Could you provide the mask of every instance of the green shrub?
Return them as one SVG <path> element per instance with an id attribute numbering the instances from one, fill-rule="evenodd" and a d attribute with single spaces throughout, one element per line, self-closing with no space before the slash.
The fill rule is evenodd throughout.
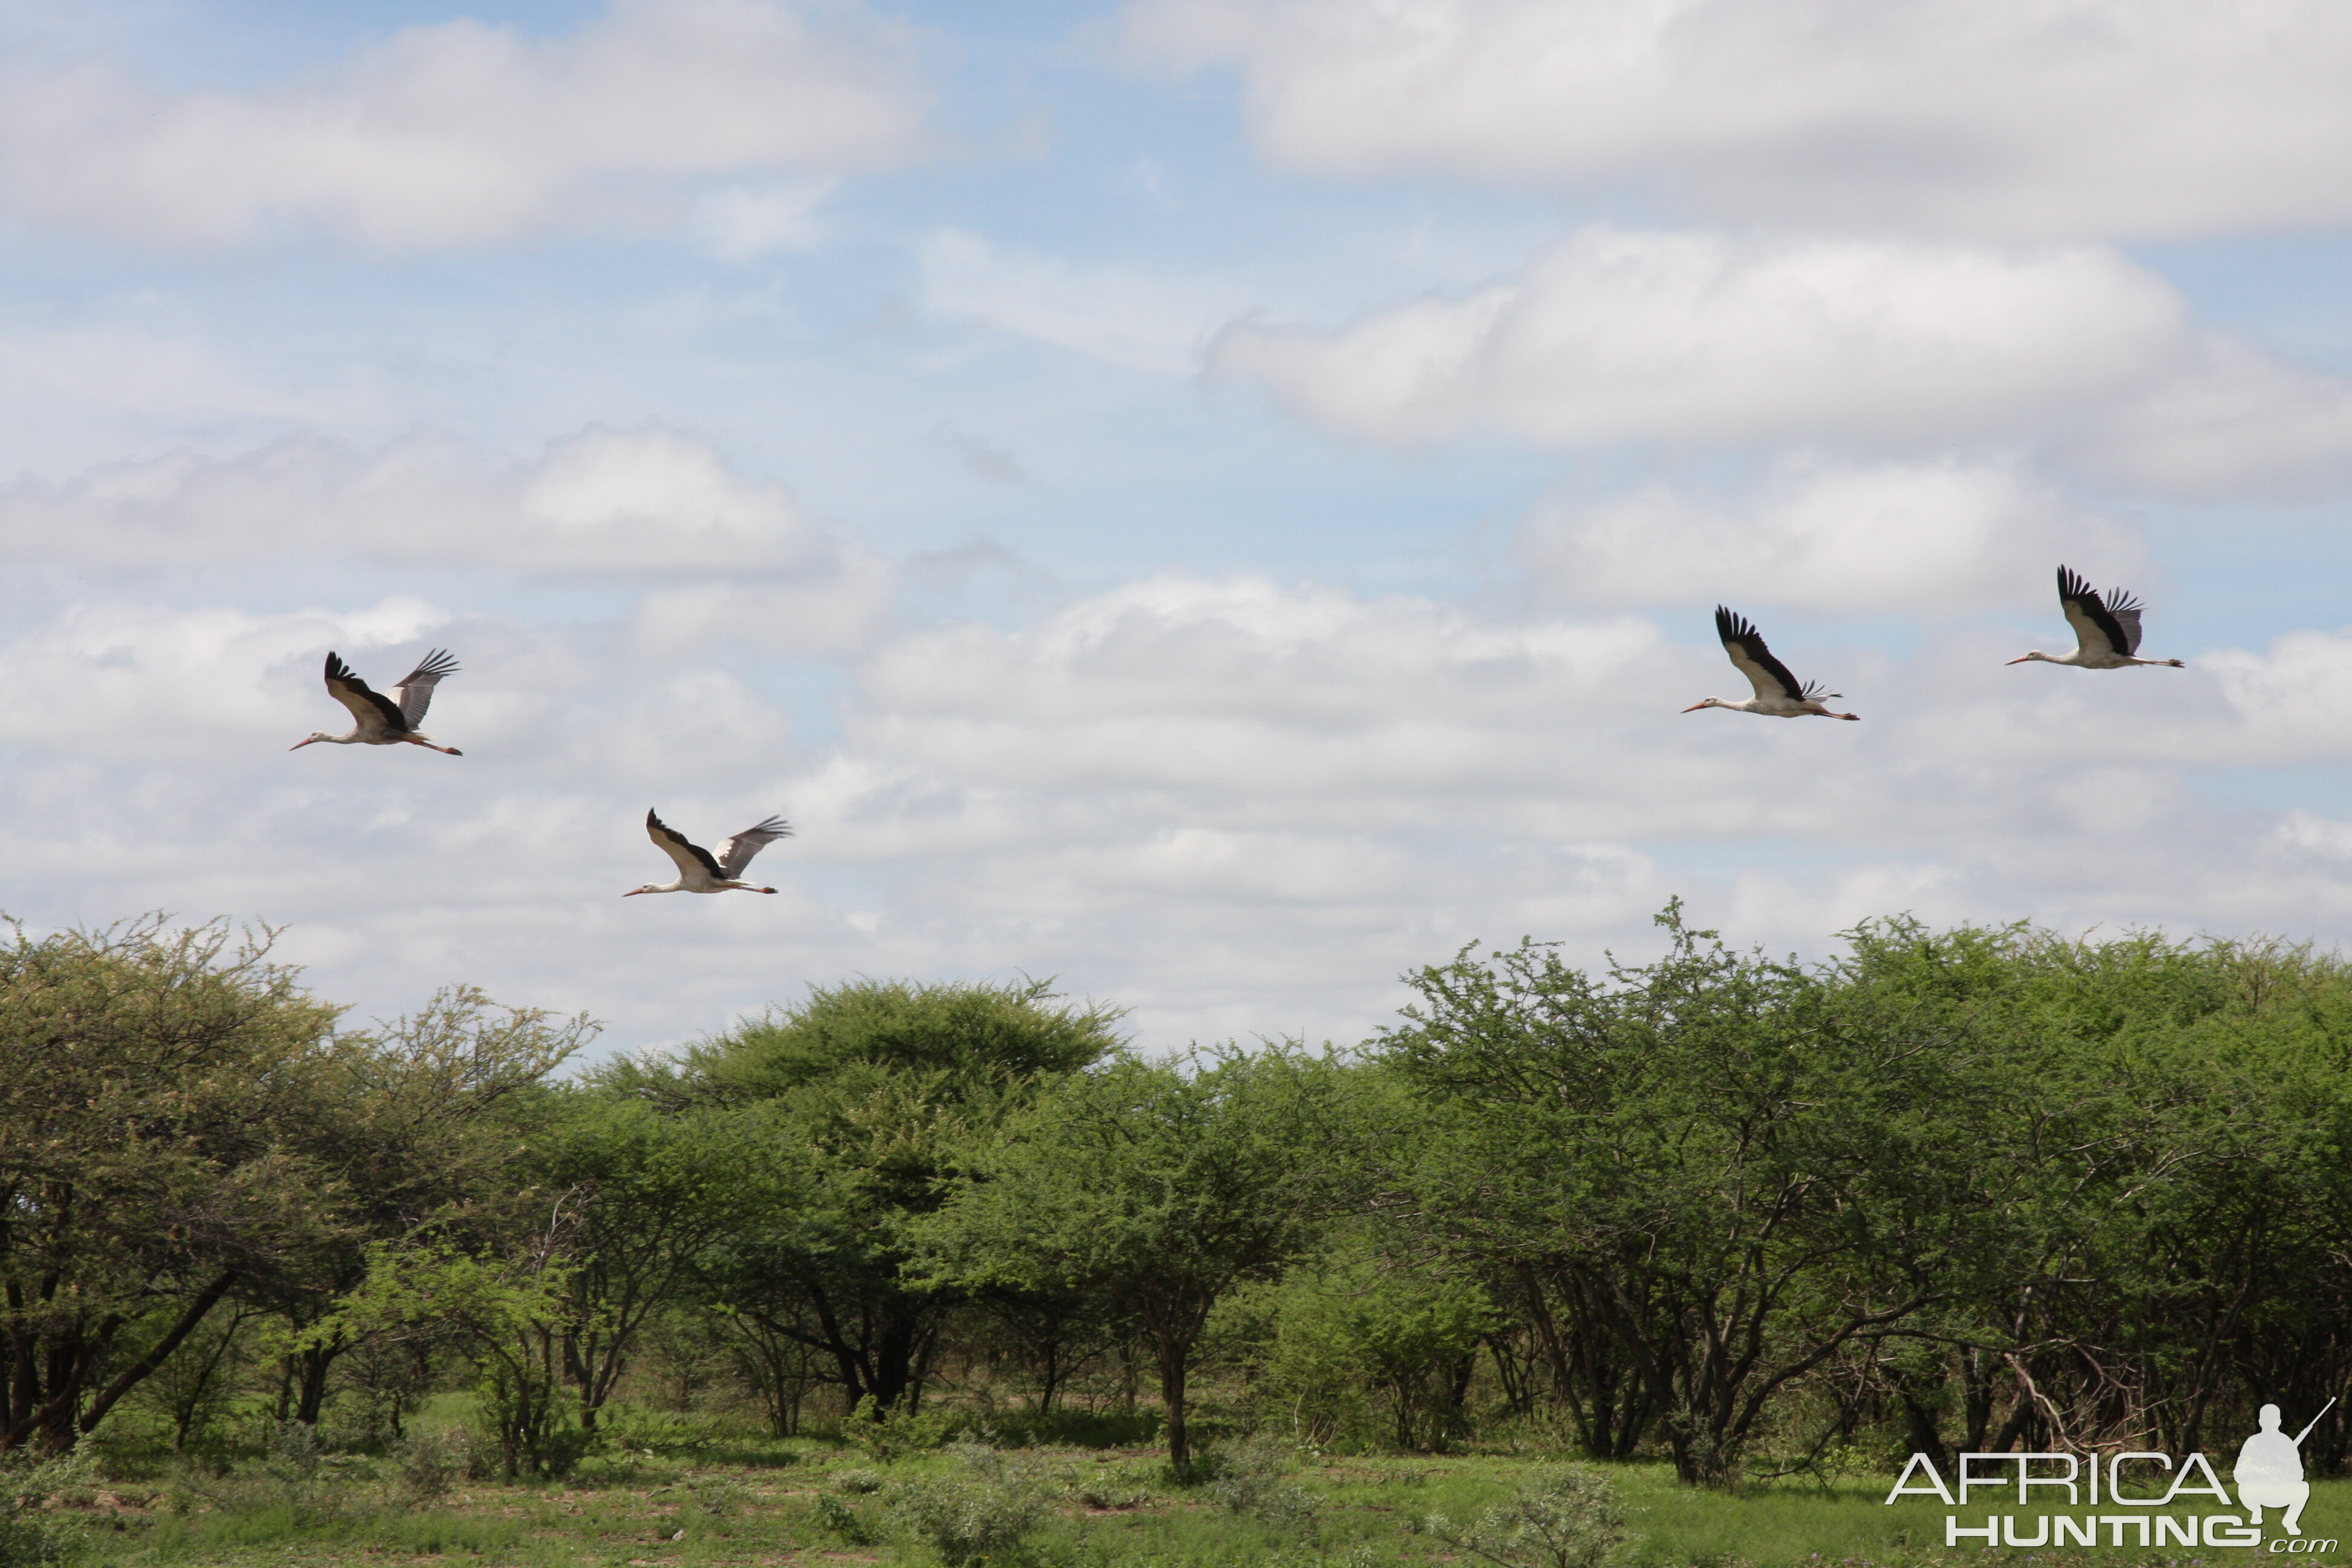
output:
<path id="1" fill-rule="evenodd" d="M 398 1452 L 398 1483 L 409 1501 L 427 1505 L 445 1498 L 468 1471 L 472 1447 L 467 1435 L 456 1429 L 444 1428 L 412 1432 Z"/>
<path id="2" fill-rule="evenodd" d="M 875 1462 L 887 1463 L 908 1453 L 939 1448 L 946 1444 L 958 1429 L 954 1416 L 940 1412 L 911 1413 L 902 1410 L 877 1411 L 871 1395 L 862 1398 L 840 1426 L 842 1438 Z"/>
<path id="3" fill-rule="evenodd" d="M 723 1519 L 737 1515 L 752 1497 L 751 1489 L 739 1481 L 717 1472 L 690 1475 L 685 1481 L 691 1509 L 707 1519 Z"/>
<path id="4" fill-rule="evenodd" d="M 50 1497 L 87 1487 L 91 1462 L 87 1457 L 73 1455 L 35 1461 L 22 1455 L 0 1456 L 0 1568 L 47 1568 L 77 1557 L 86 1542 L 79 1522 L 47 1514 L 45 1505 Z"/>
<path id="5" fill-rule="evenodd" d="M 608 1405 L 600 1415 L 597 1433 L 600 1445 L 666 1454 L 699 1454 L 719 1445 L 760 1435 L 756 1426 L 708 1414 L 654 1410 L 633 1405 Z"/>
<path id="6" fill-rule="evenodd" d="M 821 1527 L 847 1544 L 861 1546 L 873 1544 L 877 1538 L 874 1530 L 858 1512 L 838 1498 L 829 1494 L 820 1493 L 813 1500 L 816 1521 Z"/>
<path id="7" fill-rule="evenodd" d="M 1097 1466 L 1081 1473 L 1072 1481 L 1069 1490 L 1083 1504 L 1093 1509 L 1124 1510 L 1144 1507 L 1156 1500 L 1158 1495 L 1148 1479 L 1130 1466 Z"/>
<path id="8" fill-rule="evenodd" d="M 1300 1436 L 1320 1449 L 1363 1452 L 1387 1447 L 1439 1452 L 1467 1433 L 1470 1418 L 1464 1401 L 1477 1345 L 1500 1320 L 1483 1288 L 1474 1280 L 1399 1265 L 1361 1237 L 1342 1237 L 1328 1257 L 1290 1268 L 1279 1279 L 1243 1288 L 1219 1305 L 1210 1330 L 1226 1350 L 1252 1365 L 1254 1387 L 1262 1400 L 1286 1412 Z"/>
<path id="9" fill-rule="evenodd" d="M 833 1479 L 832 1487 L 835 1491 L 852 1496 L 870 1494 L 879 1490 L 885 1483 L 882 1476 L 876 1471 L 862 1468 L 844 1471 Z"/>
<path id="10" fill-rule="evenodd" d="M 1051 1510 L 1050 1498 L 1031 1475 L 1011 1464 L 1001 1452 L 981 1445 L 958 1445 L 962 1475 L 922 1477 L 894 1483 L 885 1490 L 885 1507 L 894 1524 L 932 1546 L 950 1568 L 963 1568 L 1009 1552 L 1044 1523 Z"/>
<path id="11" fill-rule="evenodd" d="M 175 1505 L 186 1513 L 190 1499 L 202 1501 L 224 1516 L 252 1516 L 266 1538 L 344 1522 L 352 1512 L 352 1489 L 328 1468 L 314 1430 L 299 1423 L 287 1421 L 275 1429 L 268 1450 L 256 1462 L 221 1474 L 202 1464 L 183 1466 L 173 1489 Z"/>
<path id="12" fill-rule="evenodd" d="M 1296 1469 L 1296 1453 L 1292 1446 L 1272 1434 L 1265 1432 L 1210 1451 L 1196 1469 L 1210 1498 L 1231 1511 L 1285 1527 L 1303 1525 L 1311 1519 L 1318 1503 L 1313 1494 L 1284 1479 Z"/>
<path id="13" fill-rule="evenodd" d="M 1587 1469 L 1565 1468 L 1539 1470 L 1522 1485 L 1509 1502 L 1488 1509 L 1466 1528 L 1436 1512 L 1425 1517 L 1423 1528 L 1449 1544 L 1506 1568 L 1598 1568 L 1626 1538 L 1622 1512 L 1612 1487 L 1603 1478 Z"/>

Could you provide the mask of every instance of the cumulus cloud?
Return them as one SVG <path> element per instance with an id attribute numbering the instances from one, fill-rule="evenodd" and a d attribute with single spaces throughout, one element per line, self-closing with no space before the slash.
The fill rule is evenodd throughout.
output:
<path id="1" fill-rule="evenodd" d="M 2072 458 L 2095 470 L 2147 487 L 2190 495 L 2219 496 L 2249 489 L 2340 488 L 2352 469 L 2352 383 L 2278 360 L 2228 339 L 2207 333 L 2176 373 L 2103 412 L 2073 439 Z"/>
<path id="2" fill-rule="evenodd" d="M 2103 674 L 2003 665 L 2019 635 L 1979 620 L 1947 623 L 1899 658 L 1792 612 L 1767 623 L 1779 652 L 1843 689 L 1865 721 L 1845 725 L 1676 711 L 1706 691 L 1738 689 L 1699 608 L 1666 615 L 1498 611 L 1478 600 L 1161 573 L 999 626 L 893 623 L 829 658 L 825 721 L 791 673 L 600 623 L 547 629 L 401 597 L 331 609 L 230 613 L 105 598 L 20 624 L 1 638 L 0 840 L 16 912 L 53 921 L 159 906 L 287 920 L 326 990 L 381 1011 L 462 977 L 519 1000 L 598 1011 L 626 1044 L 687 1037 L 816 979 L 847 973 L 1054 973 L 1067 989 L 1129 1005 L 1147 1046 L 1270 1031 L 1360 1038 L 1403 995 L 1394 977 L 1472 939 L 1566 938 L 1577 961 L 1650 951 L 1648 915 L 1675 891 L 1736 938 L 1822 952 L 1829 929 L 1876 912 L 2336 933 L 2352 919 L 2352 828 L 2329 817 L 2216 805 L 2199 787 L 2200 770 L 2352 759 L 2352 632 L 2298 632 L 2263 651 L 2178 647 L 2191 668 Z M 436 699 L 435 727 L 467 756 L 283 746 L 338 717 L 317 683 L 324 646 L 389 680 L 429 641 L 455 646 L 466 666 Z M 779 899 L 618 900 L 664 868 L 640 828 L 646 806 L 709 838 L 779 810 L 800 830 L 761 862 Z M 1790 476 L 1797 509 L 1807 489 L 1874 478 Z M 2168 595 L 2151 595 L 2150 639 L 2165 639 Z"/>
<path id="3" fill-rule="evenodd" d="M 2273 0 L 2221 7 L 2179 0 L 1805 0 L 1766 5 L 1712 0 L 1631 6 L 1608 0 L 1401 0 L 1370 8 L 1353 0 L 1131 0 L 1124 15 L 1126 43 L 1139 59 L 1180 68 L 1227 65 L 1240 72 L 1255 137 L 1285 167 L 1369 179 L 1421 174 L 1558 186 L 1652 180 L 1705 210 L 1735 219 L 1850 226 L 1913 226 L 2009 238 L 2174 236 L 2333 225 L 2352 217 L 2337 151 L 2352 138 L 2352 16 L 2328 0 Z"/>
<path id="4" fill-rule="evenodd" d="M 226 245 L 291 228 L 317 228 L 374 248 L 413 250 L 499 243 L 549 231 L 677 222 L 699 186 L 748 174 L 820 178 L 903 163 L 921 149 L 924 99 L 905 37 L 848 5 L 758 0 L 615 0 L 606 14 L 570 36 L 541 39 L 468 19 L 407 27 L 310 79 L 250 91 L 154 92 L 103 62 L 58 69 L 21 61 L 0 77 L 0 200 L 31 220 L 159 244 Z M 815 186 L 740 187 L 709 197 L 702 219 L 719 247 L 743 255 L 785 243 L 805 224 L 791 195 Z"/>
<path id="5" fill-rule="evenodd" d="M 727 261 L 748 262 L 777 251 L 810 249 L 822 236 L 817 212 L 839 184 L 830 178 L 730 186 L 707 195 L 697 205 L 694 224 L 711 253 Z"/>
<path id="6" fill-rule="evenodd" d="M 415 436 L 370 453 L 318 438 L 291 438 L 230 458 L 186 452 L 103 466 L 59 486 L 31 479 L 0 489 L 0 540 L 19 557 L 153 566 L 300 556 L 564 572 L 802 574 L 824 578 L 842 571 L 844 547 L 807 522 L 788 491 L 738 477 L 709 446 L 671 431 L 589 429 L 551 444 L 536 460 L 517 463 L 445 437 Z"/>
<path id="7" fill-rule="evenodd" d="M 1202 348 L 1215 330 L 1246 308 L 1247 299 L 1231 285 L 1126 266 L 1083 266 L 998 245 L 962 230 L 945 230 L 925 240 L 920 253 L 924 306 L 939 314 L 970 320 L 1010 335 L 1029 338 L 1120 365 L 1165 374 L 1183 374 L 1197 368 Z"/>
<path id="8" fill-rule="evenodd" d="M 1334 333 L 1247 324 L 1223 333 L 1212 358 L 1217 371 L 1263 380 L 1288 407 L 1320 423 L 1388 440 L 1433 439 L 1486 424 L 1545 440 L 1803 438 L 1829 435 L 1898 439 L 1977 437 L 2147 382 L 2183 354 L 2192 336 L 2184 304 L 2166 284 L 2106 250 L 2085 247 L 2014 252 L 1888 240 L 1737 238 L 1710 232 L 1634 232 L 1591 226 L 1536 259 L 1520 277 L 1459 298 L 1433 297 L 1371 313 Z"/>
<path id="9" fill-rule="evenodd" d="M 2013 248 L 1885 239 L 1744 237 L 1707 231 L 1629 231 L 1596 226 L 1539 256 L 1518 276 L 1460 296 L 1433 296 L 1370 312 L 1332 331 L 1243 321 L 1221 333 L 1209 356 L 1215 373 L 1260 382 L 1293 414 L 1330 429 L 1386 442 L 1418 445 L 1489 428 L 1543 442 L 1786 442 L 1920 447 L 2004 443 L 2043 447 L 2110 475 L 2165 488 L 2213 492 L 2260 485 L 2340 482 L 2352 448 L 2352 385 L 2278 361 L 2197 325 L 2172 287 L 2108 248 Z"/>
<path id="10" fill-rule="evenodd" d="M 80 604 L 0 647 L 0 679 L 14 695 L 0 715 L 0 745 L 56 749 L 86 760 L 163 764 L 199 757 L 215 760 L 287 731 L 289 741 L 300 738 L 298 713 L 326 722 L 338 710 L 287 701 L 300 671 L 316 683 L 320 654 L 335 646 L 360 658 L 370 649 L 423 642 L 452 623 L 447 610 L 403 595 L 347 612 L 309 611 L 264 616 L 224 607 L 175 612 L 122 601 Z M 380 671 L 385 686 L 407 668 Z"/>
<path id="11" fill-rule="evenodd" d="M 2145 567 L 2137 534 L 2111 520 L 2085 514 L 2012 464 L 1944 460 L 1858 465 L 1791 458 L 1780 463 L 1752 493 L 1734 500 L 1660 483 L 1629 494 L 1582 498 L 1564 489 L 1540 503 L 1521 527 L 1522 554 L 1556 590 L 1577 601 L 1594 605 L 1708 604 L 1735 588 L 1742 605 L 1774 605 L 1813 610 L 1942 618 L 1994 605 L 2015 605 L 2038 578 L 2021 578 L 2019 563 L 2041 559 L 2099 562 L 2105 571 L 2129 573 Z"/>

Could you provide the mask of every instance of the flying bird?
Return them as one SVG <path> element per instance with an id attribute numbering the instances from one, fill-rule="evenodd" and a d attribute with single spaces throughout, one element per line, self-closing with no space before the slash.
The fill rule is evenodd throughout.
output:
<path id="1" fill-rule="evenodd" d="M 2085 668 L 2110 669 L 2137 666 L 2186 667 L 2180 659 L 2146 659 L 2136 657 L 2141 637 L 2141 603 L 2121 589 L 2112 589 L 2103 595 L 2092 590 L 2087 581 L 2063 564 L 2057 570 L 2058 591 L 2063 611 L 2077 637 L 2077 648 L 2056 657 L 2034 650 L 2007 663 L 2039 661 Z"/>
<path id="2" fill-rule="evenodd" d="M 425 717 L 436 684 L 460 668 L 445 650 L 434 649 L 394 688 L 400 695 L 397 702 L 373 690 L 331 650 L 325 658 L 324 679 L 329 693 L 352 712 L 356 726 L 350 733 L 338 736 L 317 731 L 289 750 L 317 743 L 383 745 L 408 742 L 455 756 L 463 754 L 457 748 L 440 745 L 416 728 Z"/>
<path id="3" fill-rule="evenodd" d="M 766 845 L 791 835 L 792 829 L 782 818 L 774 816 L 719 843 L 714 853 L 692 843 L 659 820 L 650 808 L 645 823 L 649 838 L 677 864 L 679 875 L 667 884 L 647 883 L 623 895 L 685 891 L 709 894 L 735 889 L 774 895 L 778 889 L 739 879 L 748 864 Z"/>
<path id="4" fill-rule="evenodd" d="M 1732 663 L 1748 680 L 1756 694 L 1750 700 L 1728 700 L 1710 695 L 1683 712 L 1709 708 L 1721 708 L 1769 716 L 1791 718 L 1811 715 L 1858 721 L 1859 715 L 1832 711 L 1825 707 L 1823 699 L 1843 697 L 1841 693 L 1826 691 L 1816 682 L 1801 683 L 1770 651 L 1752 623 L 1718 605 L 1715 621 L 1720 639 Z"/>

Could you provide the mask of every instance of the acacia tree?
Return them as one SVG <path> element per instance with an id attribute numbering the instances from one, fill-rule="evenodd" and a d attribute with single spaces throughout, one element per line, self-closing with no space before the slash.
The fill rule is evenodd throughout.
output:
<path id="1" fill-rule="evenodd" d="M 1328 1202 L 1339 1093 L 1335 1063 L 1280 1048 L 1152 1063 L 1127 1055 L 1064 1081 L 1009 1122 L 999 1140 L 973 1152 L 968 1175 L 923 1228 L 930 1278 L 953 1286 L 1099 1291 L 1142 1329 L 1156 1352 L 1171 1463 L 1189 1467 L 1188 1382 L 1192 1358 L 1213 1307 L 1240 1282 L 1270 1276 L 1308 1247 Z"/>
<path id="2" fill-rule="evenodd" d="M 463 1251 L 436 1239 L 370 1244 L 362 1284 L 304 1333 L 309 1340 L 415 1346 L 454 1343 L 476 1363 L 486 1415 L 500 1444 L 506 1475 L 557 1476 L 575 1458 L 583 1444 L 565 1440 L 570 1428 L 560 1406 L 562 1329 L 568 1316 L 567 1288 L 573 1267 L 561 1257 L 570 1219 L 560 1201 L 548 1206 L 543 1223 L 497 1251 Z"/>
<path id="3" fill-rule="evenodd" d="M 1536 944 L 1426 970 L 1411 980 L 1423 998 L 1385 1038 L 1385 1058 L 1430 1107 L 1419 1145 L 1386 1172 L 1393 1203 L 1416 1214 L 1433 1243 L 1468 1260 L 1517 1274 L 1546 1311 L 1549 1330 L 1587 1348 L 1585 1362 L 1561 1357 L 1570 1380 L 1600 1364 L 1631 1375 L 1579 1391 L 1596 1410 L 1636 1397 L 1659 1416 L 1683 1480 L 1727 1485 L 1771 1402 L 1849 1346 L 1915 1331 L 1929 1310 L 1979 1289 L 2000 1234 L 1976 1220 L 2000 1208 L 2023 1177 L 1996 1158 L 2001 1065 L 1948 1015 L 1922 1020 L 1820 973 L 1731 952 L 1668 909 L 1672 950 L 1656 963 L 1593 979 Z M 1618 1447 L 1624 1435 L 1601 1427 L 1587 1445 Z"/>
<path id="4" fill-rule="evenodd" d="M 592 1433 L 650 1317 L 672 1301 L 714 1243 L 758 1216 L 761 1183 L 743 1179 L 755 1156 L 742 1112 L 701 1110 L 666 1117 L 643 1101 L 587 1089 L 563 1093 L 557 1112 L 530 1141 L 526 1170 L 544 1189 L 566 1194 L 575 1217 L 566 1231 L 565 1249 L 572 1265 L 563 1280 L 564 1313 L 560 1339 L 562 1372 L 574 1389 L 582 1427 Z"/>
<path id="5" fill-rule="evenodd" d="M 1045 1084 L 1096 1060 L 1116 1045 L 1114 1009 L 1055 1004 L 1046 982 L 1005 985 L 864 981 L 812 990 L 807 1000 L 690 1050 L 677 1063 L 620 1063 L 604 1077 L 611 1088 L 675 1112 L 732 1107 L 742 1116 L 736 1183 L 749 1209 L 706 1254 L 698 1278 L 707 1298 L 772 1341 L 803 1345 L 824 1358 L 853 1404 L 868 1399 L 875 1413 L 916 1405 L 954 1297 L 908 1276 L 908 1225 L 931 1210 L 969 1147 Z"/>
<path id="6" fill-rule="evenodd" d="M 278 1260 L 341 1234 L 335 1177 L 302 1149 L 296 1131 L 317 1103 L 320 1061 L 336 1011 L 297 989 L 291 971 L 268 962 L 268 931 L 236 940 L 222 922 L 173 931 L 158 916 L 101 930 L 62 931 L 36 942 L 18 927 L 0 955 L 0 1453 L 33 1441 L 67 1449 L 163 1363 L 240 1283 L 268 1273 Z"/>
<path id="7" fill-rule="evenodd" d="M 2019 1175 L 1979 1223 L 2005 1244 L 2003 1263 L 1937 1311 L 1919 1346 L 1879 1358 L 1873 1380 L 1899 1407 L 1915 1449 L 1982 1451 L 2104 1446 L 2194 1451 L 2219 1423 L 2240 1427 L 2266 1401 L 2317 1411 L 2352 1369 L 2352 1317 L 2344 1310 L 2352 1272 L 2352 971 L 2339 959 L 2274 942 L 2179 943 L 2147 932 L 2093 943 L 2019 926 L 1931 931 L 1912 920 L 1887 920 L 1857 929 L 1837 982 L 1922 1026 L 1943 1018 L 1999 1047 L 2002 1128 L 1979 1143 L 1982 1166 Z M 2346 1427 L 2329 1420 L 2305 1444 L 2306 1465 L 2323 1472 L 2341 1463 Z"/>
<path id="8" fill-rule="evenodd" d="M 309 1333 L 366 1276 L 367 1244 L 397 1242 L 467 1210 L 480 1215 L 487 1202 L 517 1187 L 516 1154 L 553 1114 L 546 1077 L 593 1037 L 596 1026 L 585 1015 L 560 1020 L 541 1009 L 500 1007 L 474 986 L 453 986 L 436 994 L 423 1008 L 368 1030 L 341 1033 L 320 1049 L 311 1112 L 293 1132 L 309 1159 L 335 1181 L 342 1222 L 243 1283 L 240 1292 L 284 1319 L 296 1333 L 281 1419 L 318 1422 L 333 1365 L 354 1344 L 349 1338 Z"/>

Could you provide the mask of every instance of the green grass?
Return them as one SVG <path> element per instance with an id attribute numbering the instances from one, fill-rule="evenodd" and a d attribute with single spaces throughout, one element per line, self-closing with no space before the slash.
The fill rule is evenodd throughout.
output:
<path id="1" fill-rule="evenodd" d="M 383 1490 L 388 1474 L 355 1468 L 333 1508 L 299 1516 L 283 1505 L 172 1515 L 160 1493 L 149 1509 L 104 1493 L 92 1510 L 92 1563 L 234 1568 L 403 1568 L 472 1562 L 549 1568 L 867 1564 L 928 1568 L 937 1558 L 889 1531 L 883 1493 L 835 1487 L 845 1473 L 875 1469 L 887 1480 L 960 1472 L 955 1457 L 932 1451 L 882 1464 L 817 1439 L 726 1443 L 692 1455 L 635 1454 L 597 1459 L 576 1481 L 545 1486 L 469 1482 L 432 1508 L 403 1507 Z M 1317 1500 L 1307 1518 L 1258 1519 L 1221 1508 L 1206 1489 L 1171 1486 L 1155 1449 L 1039 1447 L 1017 1451 L 1013 1459 L 1060 1489 L 1060 1508 L 1021 1554 L 1026 1568 L 1474 1568 L 1421 1527 L 1433 1510 L 1463 1521 L 1508 1496 L 1540 1461 L 1503 1456 L 1309 1458 L 1287 1479 Z M 1895 1568 L 2033 1563 L 2036 1568 L 2269 1561 L 2270 1553 L 2123 1548 L 2029 1552 L 1943 1547 L 1944 1506 L 1931 1498 L 1884 1504 L 1890 1478 L 1848 1479 L 1830 1488 L 1787 1481 L 1728 1495 L 1680 1489 L 1663 1465 L 1611 1467 L 1634 1538 L 1613 1562 L 1624 1568 L 1753 1564 L 1758 1568 Z M 2352 1561 L 2352 1481 L 2318 1482 L 2305 1518 L 2306 1535 L 2344 1540 L 2330 1561 Z M 1080 1491 L 1115 1500 L 1116 1508 L 1085 1507 Z M 1980 1500 L 1962 1519 L 1978 1523 L 1987 1508 Z"/>

